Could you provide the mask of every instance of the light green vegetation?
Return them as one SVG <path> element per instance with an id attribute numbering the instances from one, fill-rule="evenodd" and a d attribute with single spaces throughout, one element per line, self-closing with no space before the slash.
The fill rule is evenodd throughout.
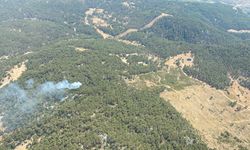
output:
<path id="1" fill-rule="evenodd" d="M 198 82 L 183 74 L 183 73 L 180 68 L 176 69 L 170 69 L 169 73 L 167 69 L 163 69 L 156 72 L 152 72 L 144 74 L 141 74 L 134 84 L 131 84 L 142 89 L 148 88 L 145 82 L 145 81 L 149 81 L 154 84 L 151 88 L 159 88 L 159 87 L 168 89 L 179 90 L 184 89 L 185 87 L 197 84 L 199 84 Z"/>

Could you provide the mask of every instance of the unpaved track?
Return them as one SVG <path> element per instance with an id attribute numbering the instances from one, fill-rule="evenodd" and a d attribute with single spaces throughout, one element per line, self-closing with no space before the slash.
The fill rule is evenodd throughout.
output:
<path id="1" fill-rule="evenodd" d="M 150 28 L 158 21 L 164 17 L 171 17 L 173 16 L 165 13 L 162 13 L 162 14 L 155 18 L 149 23 L 140 29 L 140 30 L 144 30 Z"/>
<path id="2" fill-rule="evenodd" d="M 121 38 L 131 33 L 150 28 L 159 20 L 164 17 L 166 17 L 173 16 L 165 13 L 162 13 L 162 14 L 155 18 L 149 23 L 140 29 L 129 29 L 124 32 L 121 33 L 115 36 L 110 35 L 104 32 L 100 29 L 99 30 L 98 26 L 106 27 L 110 27 L 112 30 L 112 26 L 110 25 L 104 20 L 95 16 L 93 16 L 94 13 L 98 13 L 101 14 L 105 11 L 103 9 L 91 8 L 89 10 L 85 12 L 85 17 L 84 22 L 86 25 L 90 25 L 89 21 L 89 17 L 93 17 L 90 19 L 92 19 L 93 27 L 95 28 L 96 32 L 100 34 L 103 38 L 104 39 L 113 39 L 120 42 L 130 45 L 137 46 L 144 46 L 139 43 L 135 41 L 124 40 L 122 39 Z"/>
<path id="3" fill-rule="evenodd" d="M 125 31 L 126 32 L 121 33 L 114 37 L 118 38 L 121 38 L 126 36 L 131 33 L 136 32 L 139 30 L 137 29 L 129 29 Z"/>
<path id="4" fill-rule="evenodd" d="M 174 16 L 164 13 L 162 13 L 162 14 L 153 19 L 152 21 L 147 24 L 143 27 L 139 29 L 135 29 L 133 28 L 129 29 L 124 32 L 121 33 L 114 37 L 118 38 L 121 38 L 126 36 L 131 33 L 136 32 L 138 32 L 140 30 L 144 30 L 150 28 L 157 22 L 164 17 L 172 17 Z"/>
<path id="5" fill-rule="evenodd" d="M 113 39 L 113 36 L 110 35 L 104 32 L 98 28 L 94 26 L 95 29 L 97 33 L 99 33 L 103 38 L 104 39 Z"/>

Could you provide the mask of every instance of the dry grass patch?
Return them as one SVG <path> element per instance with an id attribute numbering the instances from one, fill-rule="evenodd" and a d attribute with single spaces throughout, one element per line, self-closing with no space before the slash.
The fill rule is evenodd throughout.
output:
<path id="1" fill-rule="evenodd" d="M 228 88 L 226 93 L 228 96 L 229 97 L 236 100 L 240 103 L 246 104 L 250 104 L 250 90 L 246 88 L 241 86 L 237 80 L 233 80 L 231 83 L 230 87 Z"/>
<path id="2" fill-rule="evenodd" d="M 23 62 L 15 66 L 10 70 L 7 72 L 7 76 L 1 80 L 0 84 L 1 83 L 0 89 L 1 88 L 5 86 L 10 83 L 10 82 L 15 81 L 19 79 L 23 73 L 24 72 L 28 69 L 27 68 L 25 64 L 28 61 L 24 61 L 26 62 Z"/>
<path id="3" fill-rule="evenodd" d="M 181 54 L 171 57 L 166 60 L 165 65 L 166 65 L 171 68 L 176 68 L 181 67 L 179 68 L 184 68 L 184 66 L 192 67 L 194 64 L 194 57 L 192 53 L 190 52 L 182 54 Z"/>
<path id="4" fill-rule="evenodd" d="M 32 140 L 27 140 L 25 141 L 16 147 L 15 150 L 27 150 L 29 145 L 32 144 Z"/>
<path id="5" fill-rule="evenodd" d="M 126 81 L 127 84 L 136 88 L 141 89 L 159 87 L 165 87 L 165 90 L 160 95 L 160 97 L 169 102 L 174 106 L 176 110 L 182 114 L 198 132 L 201 136 L 203 141 L 211 148 L 215 148 L 219 150 L 229 149 L 228 150 L 238 149 L 240 145 L 247 148 L 250 148 L 250 109 L 249 107 L 250 103 L 249 90 L 239 85 L 238 81 L 233 80 L 231 86 L 226 90 L 218 90 L 202 82 L 187 76 L 183 72 L 182 70 L 184 66 L 188 66 L 192 67 L 193 65 L 194 56 L 190 53 L 182 54 L 169 58 L 165 63 L 166 67 L 156 72 L 149 73 L 136 76 L 132 79 Z"/>
<path id="6" fill-rule="evenodd" d="M 202 137 L 203 141 L 207 143 L 210 148 L 225 149 L 232 149 L 237 148 L 238 145 L 242 145 L 246 147 L 250 147 L 249 142 L 250 144 L 250 110 L 248 109 L 241 110 L 237 109 L 240 105 L 236 103 L 235 105 L 230 105 L 233 101 L 224 95 L 224 91 L 217 90 L 207 85 L 195 85 L 193 86 L 189 86 L 182 90 L 176 91 L 167 91 L 163 92 L 160 96 L 164 99 L 168 101 L 175 107 L 178 112 L 182 113 L 183 117 L 187 119 L 191 123 L 193 127 L 197 129 Z M 223 135 L 225 132 L 229 134 L 226 140 L 222 140 Z"/>

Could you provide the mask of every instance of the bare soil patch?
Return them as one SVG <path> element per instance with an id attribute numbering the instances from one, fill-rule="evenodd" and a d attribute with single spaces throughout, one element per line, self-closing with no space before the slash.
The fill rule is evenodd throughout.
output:
<path id="1" fill-rule="evenodd" d="M 245 104 L 246 104 L 250 103 L 250 90 L 244 87 L 239 84 L 238 80 L 232 80 L 230 87 L 227 90 L 226 95 L 231 98 L 235 100 L 240 103 Z"/>
<path id="2" fill-rule="evenodd" d="M 166 60 L 165 65 L 169 67 L 169 69 L 172 68 L 177 68 L 179 67 L 183 69 L 185 65 L 186 66 L 191 67 L 194 65 L 194 59 L 195 59 L 192 53 L 190 52 L 188 53 L 180 54 L 169 58 Z"/>
<path id="3" fill-rule="evenodd" d="M 250 138 L 250 119 L 249 109 L 245 108 L 241 110 L 237 109 L 242 106 L 237 104 L 234 106 L 229 105 L 231 101 L 222 92 L 211 87 L 207 85 L 196 85 L 187 87 L 183 90 L 175 91 L 166 91 L 160 94 L 160 98 L 161 97 L 172 104 L 183 116 L 185 118 L 191 123 L 194 128 L 198 130 L 203 140 L 207 143 L 210 148 L 216 148 L 220 150 L 227 149 L 232 149 L 237 148 L 238 145 L 242 145 L 249 148 Z M 225 133 L 228 132 L 230 136 L 226 140 L 222 140 L 221 134 Z"/>
<path id="4" fill-rule="evenodd" d="M 182 54 L 169 58 L 165 63 L 166 67 L 154 73 L 143 74 L 135 77 L 129 80 L 125 80 L 127 84 L 138 89 L 149 88 L 153 88 L 158 86 L 165 87 L 165 90 L 159 96 L 174 106 L 176 110 L 182 114 L 198 132 L 204 142 L 211 148 L 215 148 L 219 150 L 229 149 L 230 150 L 238 149 L 239 144 L 240 145 L 250 149 L 250 91 L 239 84 L 237 80 L 232 80 L 231 86 L 226 90 L 218 90 L 210 86 L 205 83 L 187 76 L 182 72 L 183 66 L 188 66 L 192 67 L 193 65 L 194 56 L 190 53 Z M 175 63 L 179 61 L 178 65 Z"/>
<path id="5" fill-rule="evenodd" d="M 172 17 L 172 15 L 164 13 L 162 13 L 162 14 L 155 18 L 149 23 L 145 25 L 145 26 L 140 29 L 140 30 L 144 30 L 150 28 L 158 21 L 164 17 Z"/>
<path id="6" fill-rule="evenodd" d="M 85 13 L 85 17 L 84 22 L 86 25 L 90 25 L 90 21 L 89 20 L 90 18 L 93 25 L 93 26 L 98 34 L 100 34 L 103 38 L 104 39 L 113 39 L 120 42 L 130 45 L 137 46 L 144 46 L 138 42 L 134 41 L 125 40 L 121 39 L 123 37 L 131 33 L 136 32 L 140 29 L 129 29 L 124 32 L 121 33 L 114 37 L 115 36 L 109 35 L 110 34 L 104 32 L 100 29 L 97 27 L 108 27 L 112 29 L 112 27 L 108 22 L 103 19 L 96 16 L 93 14 L 104 14 L 104 10 L 102 9 L 93 8 L 89 8 Z M 166 17 L 173 16 L 168 14 L 162 13 L 162 14 L 155 18 L 148 24 L 146 25 L 142 28 L 139 30 L 143 30 L 151 27 L 160 19 L 164 17 Z M 112 15 L 108 15 L 109 19 L 111 16 Z"/>
<path id="7" fill-rule="evenodd" d="M 132 41 L 119 39 L 114 39 L 116 40 L 123 43 L 128 45 L 139 46 L 143 46 L 143 47 L 145 46 L 136 41 Z"/>
<path id="8" fill-rule="evenodd" d="M 1 88 L 5 86 L 10 83 L 10 82 L 15 81 L 19 78 L 20 78 L 24 71 L 25 72 L 27 69 L 25 64 L 26 62 L 27 61 L 23 62 L 15 66 L 10 70 L 7 72 L 7 76 L 1 80 L 0 84 L 1 83 L 0 89 Z"/>
<path id="9" fill-rule="evenodd" d="M 123 32 L 116 36 L 116 38 L 121 38 L 126 36 L 131 33 L 136 32 L 139 30 L 137 29 L 130 29 L 126 30 L 125 32 Z"/>
<path id="10" fill-rule="evenodd" d="M 94 26 L 94 27 L 96 30 L 96 32 L 100 34 L 103 38 L 104 39 L 113 39 L 113 36 L 106 33 Z"/>
<path id="11" fill-rule="evenodd" d="M 75 50 L 81 52 L 87 51 L 90 50 L 82 47 L 81 47 L 76 47 Z"/>
<path id="12" fill-rule="evenodd" d="M 90 25 L 89 20 L 89 16 L 91 16 L 95 14 L 103 14 L 104 13 L 104 9 L 93 8 L 89 8 L 85 13 L 84 23 L 87 25 Z"/>
<path id="13" fill-rule="evenodd" d="M 96 26 L 103 27 L 107 27 L 111 28 L 113 27 L 109 24 L 103 19 L 99 18 L 95 16 L 92 18 L 92 23 Z"/>
<path id="14" fill-rule="evenodd" d="M 27 140 L 25 141 L 16 147 L 15 150 L 27 150 L 29 145 L 32 144 L 32 140 Z"/>

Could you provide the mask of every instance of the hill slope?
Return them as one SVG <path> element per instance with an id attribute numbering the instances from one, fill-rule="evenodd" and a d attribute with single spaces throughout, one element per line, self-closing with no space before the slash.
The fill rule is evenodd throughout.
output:
<path id="1" fill-rule="evenodd" d="M 1 83 L 0 87 L 1 141 L 0 149 L 97 149 L 202 149 L 215 148 L 241 149 L 248 148 L 248 137 L 233 133 L 231 131 L 239 131 L 235 126 L 225 125 L 225 130 L 221 128 L 210 133 L 200 131 L 205 127 L 197 126 L 194 118 L 202 118 L 206 115 L 216 120 L 210 122 L 212 127 L 217 126 L 227 115 L 215 115 L 206 111 L 218 111 L 210 108 L 210 102 L 203 98 L 205 92 L 201 92 L 193 97 L 187 98 L 189 93 L 193 91 L 198 87 L 204 90 L 200 83 L 208 84 L 206 90 L 222 99 L 223 105 L 232 114 L 236 115 L 239 122 L 247 119 L 241 114 L 248 110 L 248 93 L 249 89 L 250 63 L 250 36 L 246 33 L 234 33 L 227 30 L 250 30 L 250 18 L 244 12 L 234 10 L 231 6 L 217 3 L 199 3 L 195 2 L 148 0 L 129 1 L 117 0 L 52 0 L 45 1 L 37 0 L 26 0 L 21 2 L 16 0 L 1 1 L 0 14 L 8 14 L 0 16 L 0 31 L 6 35 L 1 37 L 0 48 L 0 75 Z M 203 111 L 199 108 L 203 100 L 207 104 Z M 177 103 L 185 99 L 190 99 L 190 103 Z M 221 105 L 214 103 L 216 109 L 221 110 Z M 186 106 L 200 109 L 186 109 L 181 108 Z M 226 94 L 230 99 L 225 98 L 221 93 Z M 202 111 L 197 116 L 195 110 Z M 204 138 L 203 132 L 208 133 Z M 181 94 L 185 96 L 178 99 Z M 212 136 L 211 140 L 206 139 Z"/>

